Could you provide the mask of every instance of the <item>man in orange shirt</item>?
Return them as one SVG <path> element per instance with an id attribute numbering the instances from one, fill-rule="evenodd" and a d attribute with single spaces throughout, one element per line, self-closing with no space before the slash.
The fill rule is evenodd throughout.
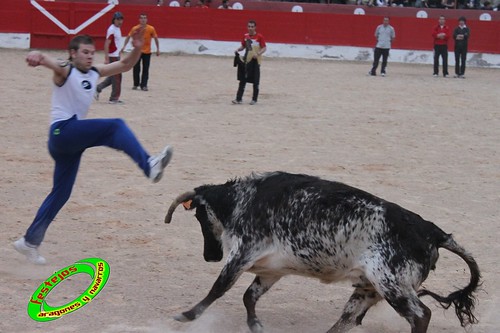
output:
<path id="1" fill-rule="evenodd" d="M 140 89 L 144 91 L 148 91 L 148 85 L 147 85 L 149 77 L 150 58 L 152 53 L 151 48 L 151 40 L 154 39 L 156 46 L 156 54 L 158 57 L 160 53 L 159 46 L 159 42 L 155 28 L 147 23 L 147 15 L 143 13 L 139 15 L 139 24 L 133 27 L 126 38 L 123 46 L 122 51 L 123 52 L 130 38 L 135 30 L 142 28 L 144 29 L 144 44 L 142 48 L 142 53 L 140 58 L 137 62 L 133 69 L 133 78 L 134 84 L 133 89 L 136 90 L 140 87 Z M 141 60 L 142 62 L 142 77 L 141 74 Z"/>

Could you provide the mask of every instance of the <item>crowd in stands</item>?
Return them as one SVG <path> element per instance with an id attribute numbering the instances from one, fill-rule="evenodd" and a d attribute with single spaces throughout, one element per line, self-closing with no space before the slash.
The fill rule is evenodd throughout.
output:
<path id="1" fill-rule="evenodd" d="M 288 1 L 314 3 L 350 4 L 383 7 L 406 7 L 429 8 L 452 9 L 464 9 L 500 11 L 500 0 L 286 0 Z"/>
<path id="2" fill-rule="evenodd" d="M 500 0 L 277 0 L 280 1 L 302 2 L 313 3 L 350 4 L 383 7 L 406 7 L 429 8 L 452 9 L 464 9 L 500 11 Z M 211 4 L 212 0 L 179 0 L 181 6 L 186 7 L 211 8 L 228 9 L 232 9 L 231 5 L 229 0 L 223 0 L 219 6 L 215 6 Z M 158 0 L 158 6 L 164 5 L 164 0 Z"/>
<path id="3" fill-rule="evenodd" d="M 382 7 L 386 6 L 401 7 L 433 8 L 448 9 L 469 9 L 492 10 L 496 11 L 500 9 L 500 2 L 494 6 L 490 0 L 485 0 L 481 2 L 480 0 L 356 0 L 356 4 L 360 5 L 377 6 Z M 333 3 L 347 3 L 347 0 L 334 0 Z"/>
<path id="4" fill-rule="evenodd" d="M 183 0 L 185 1 L 180 1 L 182 7 L 191 8 L 189 7 L 204 8 L 211 8 L 211 0 L 200 0 L 192 1 L 196 3 L 194 4 L 190 1 L 192 0 Z M 220 5 L 216 8 L 221 9 L 232 9 L 232 7 L 229 2 L 229 0 L 222 0 Z M 157 0 L 157 5 L 160 6 L 164 5 L 164 0 Z"/>

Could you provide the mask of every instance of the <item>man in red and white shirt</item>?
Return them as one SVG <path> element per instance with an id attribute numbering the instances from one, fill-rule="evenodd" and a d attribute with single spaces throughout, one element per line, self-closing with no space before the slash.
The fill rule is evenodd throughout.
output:
<path id="1" fill-rule="evenodd" d="M 250 20 L 247 25 L 248 31 L 244 36 L 241 42 L 241 45 L 235 52 L 237 56 L 242 50 L 246 50 L 242 60 L 244 63 L 244 70 L 242 73 L 238 70 L 238 75 L 239 85 L 236 97 L 237 98 L 231 102 L 234 104 L 241 104 L 244 91 L 247 82 L 253 83 L 253 95 L 250 104 L 253 105 L 257 103 L 259 91 L 260 73 L 260 66 L 262 59 L 262 55 L 266 50 L 266 44 L 263 35 L 256 32 L 256 23 L 254 20 Z"/>
<path id="2" fill-rule="evenodd" d="M 121 12 L 115 12 L 112 19 L 112 23 L 107 30 L 106 39 L 104 44 L 105 64 L 115 62 L 120 60 L 120 53 L 122 41 L 121 27 L 123 23 L 124 18 Z M 109 104 L 121 104 L 120 99 L 122 75 L 121 73 L 107 78 L 96 87 L 95 99 L 97 100 L 102 90 L 110 85 L 112 86 L 111 95 L 109 99 Z"/>
<path id="3" fill-rule="evenodd" d="M 450 31 L 449 27 L 445 23 L 445 18 L 441 15 L 439 18 L 439 23 L 434 29 L 432 35 L 434 39 L 434 67 L 433 76 L 437 77 L 439 73 L 439 57 L 442 56 L 443 68 L 443 76 L 446 77 L 448 76 L 448 40 L 450 36 Z"/>

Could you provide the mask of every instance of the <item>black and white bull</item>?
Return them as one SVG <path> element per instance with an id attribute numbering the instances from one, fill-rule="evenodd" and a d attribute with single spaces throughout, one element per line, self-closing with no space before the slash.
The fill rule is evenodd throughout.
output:
<path id="1" fill-rule="evenodd" d="M 276 172 L 250 176 L 218 185 L 204 185 L 181 195 L 172 203 L 165 218 L 165 223 L 170 223 L 174 211 L 181 202 L 187 210 L 196 209 L 196 217 L 200 223 L 204 239 L 204 260 L 209 261 L 221 261 L 225 249 L 228 253 L 225 265 L 207 296 L 190 310 L 176 316 L 178 321 L 191 321 L 200 316 L 206 308 L 230 289 L 243 272 L 252 272 L 257 276 L 244 294 L 243 301 L 247 311 L 247 322 L 252 332 L 262 332 L 263 328 L 255 312 L 256 301 L 283 276 L 293 274 L 317 278 L 326 283 L 350 279 L 355 289 L 346 305 L 340 318 L 327 332 L 346 332 L 360 323 L 370 307 L 384 299 L 411 324 L 411 333 L 426 333 L 432 312 L 418 297 L 429 294 L 445 308 L 454 305 L 456 314 L 462 326 L 477 322 L 473 313 L 475 302 L 474 293 L 479 286 L 480 272 L 473 257 L 436 225 L 397 205 L 347 185 L 310 176 Z M 471 275 L 468 286 L 444 297 L 419 287 L 436 264 L 439 248 L 444 248 L 460 256 L 469 267 Z"/>

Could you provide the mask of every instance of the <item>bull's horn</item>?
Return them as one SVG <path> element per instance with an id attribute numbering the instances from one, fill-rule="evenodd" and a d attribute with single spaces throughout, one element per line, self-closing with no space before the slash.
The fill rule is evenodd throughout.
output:
<path id="1" fill-rule="evenodd" d="M 170 223 L 174 212 L 178 205 L 186 201 L 191 200 L 193 199 L 196 194 L 195 191 L 189 191 L 178 196 L 171 204 L 165 217 L 165 223 Z"/>

